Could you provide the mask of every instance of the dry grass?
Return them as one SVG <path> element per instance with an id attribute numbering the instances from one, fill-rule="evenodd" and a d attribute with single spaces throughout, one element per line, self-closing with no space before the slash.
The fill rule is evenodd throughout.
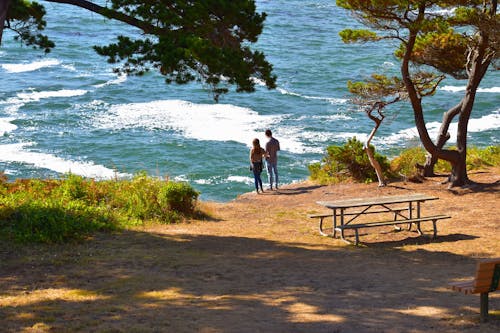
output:
<path id="1" fill-rule="evenodd" d="M 283 187 L 279 192 L 267 192 L 262 195 L 246 194 L 229 203 L 202 203 L 208 219 L 177 225 L 155 225 L 113 234 L 99 234 L 83 243 L 51 246 L 23 246 L 0 243 L 0 330 L 7 332 L 332 332 L 497 332 L 500 328 L 500 293 L 492 293 L 490 297 L 491 322 L 478 324 L 479 297 L 462 295 L 447 289 L 447 283 L 472 276 L 476 258 L 500 256 L 499 208 L 500 190 L 500 169 L 470 174 L 477 185 L 451 192 L 439 183 L 443 178 L 426 180 L 423 184 L 395 183 L 381 189 L 374 184 L 353 184 L 318 186 L 306 182 Z M 440 200 L 424 203 L 425 212 L 452 214 L 453 218 L 439 222 L 439 237 L 435 242 L 407 231 L 393 232 L 388 229 L 370 230 L 361 236 L 362 247 L 353 247 L 341 241 L 317 235 L 317 222 L 309 219 L 305 215 L 324 211 L 314 202 L 321 200 L 366 196 L 401 194 L 419 192 L 439 196 Z"/>

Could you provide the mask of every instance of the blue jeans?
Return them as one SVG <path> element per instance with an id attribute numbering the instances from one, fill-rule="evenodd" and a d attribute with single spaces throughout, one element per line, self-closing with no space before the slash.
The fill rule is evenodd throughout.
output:
<path id="1" fill-rule="evenodd" d="M 262 184 L 261 173 L 262 171 L 258 163 L 252 163 L 252 169 L 254 177 L 255 187 L 258 192 L 259 188 L 262 189 Z"/>
<path id="2" fill-rule="evenodd" d="M 275 179 L 275 187 L 278 188 L 278 178 L 277 161 L 276 163 L 272 163 L 268 161 L 266 161 L 267 168 L 269 180 L 270 187 L 272 188 L 273 186 L 273 182 Z"/>

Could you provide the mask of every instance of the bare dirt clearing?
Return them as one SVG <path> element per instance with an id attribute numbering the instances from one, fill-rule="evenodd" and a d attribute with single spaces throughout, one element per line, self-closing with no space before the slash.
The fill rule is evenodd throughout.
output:
<path id="1" fill-rule="evenodd" d="M 2 331 L 15 332 L 296 332 L 498 332 L 500 328 L 500 292 L 490 294 L 490 323 L 479 325 L 479 295 L 467 296 L 447 289 L 448 282 L 471 277 L 475 268 L 476 258 L 500 257 L 500 171 L 471 172 L 470 178 L 478 183 L 468 188 L 451 191 L 441 184 L 442 178 L 429 179 L 420 184 L 398 182 L 379 189 L 376 184 L 349 184 L 320 186 L 307 182 L 285 186 L 277 192 L 268 191 L 261 195 L 247 193 L 228 203 L 202 203 L 214 216 L 213 220 L 174 225 L 156 225 L 114 234 L 100 234 L 85 243 L 50 246 L 23 246 L 0 243 L 0 322 Z M 416 192 L 434 195 L 441 199 L 424 203 L 424 213 L 450 214 L 453 218 L 438 222 L 438 239 L 433 241 L 409 231 L 393 232 L 390 228 L 361 230 L 362 247 L 354 247 L 339 240 L 320 236 L 317 231 L 317 221 L 306 218 L 309 213 L 326 212 L 316 201 L 382 195 L 397 195 Z M 423 229 L 429 233 L 432 225 L 424 224 Z"/>

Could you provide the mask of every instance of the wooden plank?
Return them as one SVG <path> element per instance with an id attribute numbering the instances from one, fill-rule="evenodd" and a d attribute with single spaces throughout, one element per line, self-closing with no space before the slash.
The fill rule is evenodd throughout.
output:
<path id="1" fill-rule="evenodd" d="M 437 215 L 433 216 L 429 216 L 423 217 L 404 220 L 395 220 L 376 222 L 363 223 L 353 224 L 349 224 L 341 226 L 336 226 L 339 230 L 364 228 L 373 227 L 392 225 L 399 224 L 404 224 L 422 222 L 437 220 L 451 218 L 451 216 L 445 215 Z"/>
<path id="2" fill-rule="evenodd" d="M 329 201 L 318 201 L 317 203 L 321 205 L 325 206 L 329 208 L 346 208 L 366 206 L 385 204 L 394 204 L 412 202 L 434 200 L 438 199 L 438 197 L 431 196 L 417 193 L 417 194 L 408 195 L 390 196 L 385 196 L 365 198 L 358 198 L 341 200 Z"/>
<path id="3" fill-rule="evenodd" d="M 405 211 L 409 211 L 407 207 L 403 207 L 399 208 L 395 208 L 390 210 L 381 210 L 383 209 L 377 210 L 370 210 L 363 212 L 364 211 L 348 212 L 344 212 L 344 216 L 358 215 L 363 214 L 369 214 L 390 213 L 400 213 Z M 317 214 L 309 214 L 308 217 L 311 218 L 316 218 L 333 217 L 333 213 L 329 212 L 331 213 Z"/>

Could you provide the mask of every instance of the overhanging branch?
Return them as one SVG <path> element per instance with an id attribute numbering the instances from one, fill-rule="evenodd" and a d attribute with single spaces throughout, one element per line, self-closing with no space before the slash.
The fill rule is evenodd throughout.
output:
<path id="1" fill-rule="evenodd" d="M 145 33 L 150 34 L 159 35 L 163 30 L 153 25 L 135 18 L 127 15 L 118 11 L 103 7 L 89 1 L 83 0 L 45 0 L 49 2 L 67 4 L 83 8 L 111 19 L 117 20 L 136 27 L 140 29 Z"/>

